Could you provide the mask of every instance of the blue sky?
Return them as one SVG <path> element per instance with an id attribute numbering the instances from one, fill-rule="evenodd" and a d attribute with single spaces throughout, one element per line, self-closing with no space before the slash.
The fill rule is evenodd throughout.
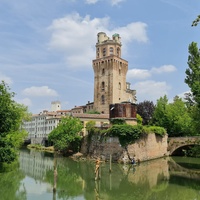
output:
<path id="1" fill-rule="evenodd" d="M 38 113 L 45 109 L 50 110 L 52 101 L 60 100 L 62 104 L 62 109 L 69 109 L 75 106 L 86 104 L 89 101 L 93 102 L 93 96 L 94 90 L 93 85 L 94 81 L 92 64 L 92 60 L 95 59 L 95 48 L 97 33 L 103 31 L 110 37 L 115 33 L 120 33 L 122 44 L 122 58 L 129 62 L 129 70 L 127 76 L 127 81 L 131 83 L 131 89 L 136 89 L 137 95 L 138 103 L 146 100 L 155 101 L 166 94 L 168 99 L 172 99 L 176 95 L 181 95 L 190 89 L 184 82 L 188 56 L 188 46 L 193 41 L 199 43 L 200 37 L 200 26 L 195 27 L 191 27 L 192 22 L 200 12 L 200 1 L 194 0 L 81 0 L 0 0 L 0 80 L 5 80 L 16 94 L 15 100 L 28 106 L 31 113 Z"/>

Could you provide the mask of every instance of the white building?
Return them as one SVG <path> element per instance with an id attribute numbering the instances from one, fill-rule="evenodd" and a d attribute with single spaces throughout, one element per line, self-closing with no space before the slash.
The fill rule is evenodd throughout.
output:
<path id="1" fill-rule="evenodd" d="M 45 141 L 48 137 L 48 134 L 58 125 L 60 121 L 62 116 L 65 116 L 70 114 L 70 111 L 68 110 L 61 110 L 61 107 L 60 102 L 56 101 L 58 102 L 52 102 L 51 105 L 51 111 L 44 110 L 44 111 L 37 114 L 32 115 L 32 117 L 30 121 L 23 121 L 22 128 L 24 128 L 28 133 L 28 139 L 32 140 L 31 141 L 31 143 L 43 143 L 43 145 Z"/>
<path id="2" fill-rule="evenodd" d="M 26 130 L 28 133 L 28 140 L 31 140 L 31 144 L 45 144 L 48 138 L 49 133 L 55 128 L 56 128 L 61 120 L 62 117 L 65 116 L 69 115 L 80 119 L 80 120 L 83 124 L 83 129 L 80 135 L 83 136 L 87 135 L 86 126 L 87 122 L 91 121 L 95 121 L 96 123 L 96 127 L 102 127 L 109 124 L 109 115 L 107 114 L 91 114 L 83 113 L 83 111 L 84 107 L 76 107 L 71 110 L 60 110 L 61 107 L 60 102 L 52 102 L 51 105 L 51 111 L 44 110 L 44 111 L 37 114 L 32 115 L 32 117 L 30 121 L 24 121 L 22 125 L 22 128 Z"/>

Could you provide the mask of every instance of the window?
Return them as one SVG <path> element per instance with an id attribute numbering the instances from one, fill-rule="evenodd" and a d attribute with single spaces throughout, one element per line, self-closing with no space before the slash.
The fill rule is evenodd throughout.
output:
<path id="1" fill-rule="evenodd" d="M 114 54 L 114 50 L 113 47 L 110 47 L 110 55 L 113 55 Z"/>
<path id="2" fill-rule="evenodd" d="M 106 54 L 106 48 L 103 48 L 103 55 L 105 58 Z"/>
<path id="3" fill-rule="evenodd" d="M 120 81 L 118 86 L 119 90 L 121 90 L 121 85 Z"/>
<path id="4" fill-rule="evenodd" d="M 120 48 L 117 48 L 117 56 L 120 56 Z"/>
<path id="5" fill-rule="evenodd" d="M 103 67 L 102 71 L 102 75 L 105 75 L 105 69 Z"/>
<path id="6" fill-rule="evenodd" d="M 103 94 L 101 97 L 101 103 L 104 104 L 105 104 L 105 98 Z"/>
<path id="7" fill-rule="evenodd" d="M 121 69 L 119 69 L 119 75 L 121 75 Z"/>
<path id="8" fill-rule="evenodd" d="M 105 87 L 105 82 L 102 82 L 101 87 L 102 91 L 104 91 Z"/>

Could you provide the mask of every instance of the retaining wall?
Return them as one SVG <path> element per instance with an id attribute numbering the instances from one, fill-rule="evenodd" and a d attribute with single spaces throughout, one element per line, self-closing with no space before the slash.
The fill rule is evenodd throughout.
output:
<path id="1" fill-rule="evenodd" d="M 97 157 L 101 157 L 101 159 L 105 160 L 109 160 L 111 155 L 112 157 L 112 161 L 123 162 L 123 163 L 130 162 L 129 158 L 128 157 L 127 151 L 121 146 L 117 137 L 109 137 L 103 138 L 103 139 L 97 136 L 93 136 L 90 141 L 86 138 L 84 140 L 82 145 L 81 152 L 85 155 L 96 158 Z M 137 140 L 133 144 L 129 145 L 127 149 L 130 156 L 132 159 L 133 157 L 137 160 L 144 161 L 162 157 L 167 156 L 168 154 L 167 148 L 168 146 L 167 142 L 168 136 L 166 135 L 162 137 L 154 134 L 155 133 L 150 133 L 152 134 L 147 134 Z"/>

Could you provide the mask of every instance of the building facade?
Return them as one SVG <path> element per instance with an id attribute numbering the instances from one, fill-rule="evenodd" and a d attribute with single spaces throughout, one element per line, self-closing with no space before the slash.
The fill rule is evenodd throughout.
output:
<path id="1" fill-rule="evenodd" d="M 71 111 L 67 110 L 61 110 L 61 104 L 59 101 L 55 101 L 51 103 L 51 111 L 44 110 L 38 114 L 33 114 L 30 121 L 23 121 L 22 126 L 22 128 L 26 130 L 28 133 L 28 138 L 26 138 L 31 140 L 31 143 L 44 143 L 47 138 L 48 138 L 48 134 L 55 128 L 56 128 L 59 123 L 60 122 L 62 117 L 71 114 Z"/>
<path id="2" fill-rule="evenodd" d="M 128 69 L 128 62 L 121 58 L 121 45 L 122 47 L 121 40 L 119 34 L 114 34 L 111 40 L 105 33 L 101 32 L 97 34 L 96 53 L 96 59 L 93 60 L 94 80 L 94 110 L 104 114 L 109 114 L 109 105 L 116 103 L 127 102 L 136 103 L 136 91 L 130 89 L 130 83 L 126 82 L 126 76 Z"/>

